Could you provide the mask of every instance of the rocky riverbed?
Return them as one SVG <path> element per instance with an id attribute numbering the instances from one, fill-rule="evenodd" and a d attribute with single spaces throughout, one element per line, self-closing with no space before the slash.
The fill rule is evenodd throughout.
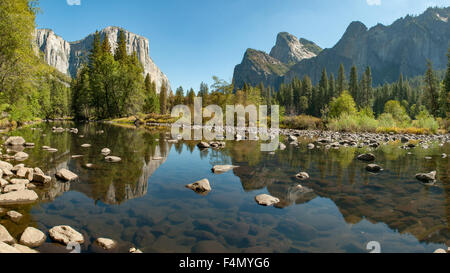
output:
<path id="1" fill-rule="evenodd" d="M 180 137 L 172 138 L 168 132 L 152 132 L 95 124 L 86 124 L 76 127 L 64 124 L 29 128 L 17 133 L 17 137 L 5 137 L 1 157 L 0 221 L 4 251 L 35 252 L 68 252 L 66 246 L 71 242 L 79 242 L 82 252 L 364 252 L 366 237 L 358 235 L 360 230 L 369 235 L 379 237 L 388 252 L 433 252 L 437 249 L 446 249 L 450 243 L 442 201 L 449 202 L 442 194 L 446 192 L 449 178 L 448 169 L 449 135 L 432 135 L 428 136 L 288 130 L 270 130 L 269 135 L 281 135 L 279 148 L 273 152 L 259 152 L 259 141 L 248 141 L 250 130 L 236 130 L 235 141 L 218 140 L 209 142 L 183 141 Z"/>

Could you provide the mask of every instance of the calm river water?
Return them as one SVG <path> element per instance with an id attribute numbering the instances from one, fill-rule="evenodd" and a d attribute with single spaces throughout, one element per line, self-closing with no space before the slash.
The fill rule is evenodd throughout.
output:
<path id="1" fill-rule="evenodd" d="M 382 252 L 431 252 L 450 244 L 450 182 L 449 159 L 440 157 L 442 153 L 450 154 L 450 144 L 432 144 L 428 149 L 416 148 L 409 150 L 399 149 L 400 144 L 384 145 L 373 151 L 384 171 L 378 174 L 372 174 L 365 171 L 366 164 L 354 159 L 368 148 L 344 147 L 328 150 L 323 148 L 308 150 L 304 141 L 297 147 L 287 144 L 287 150 L 272 153 L 260 152 L 258 142 L 228 142 L 225 149 L 200 151 L 196 146 L 197 142 L 168 142 L 169 136 L 166 132 L 127 128 L 105 124 L 58 124 L 66 128 L 77 127 L 80 133 L 53 133 L 51 129 L 54 122 L 12 132 L 37 145 L 24 151 L 31 156 L 23 164 L 32 167 L 38 167 L 53 175 L 57 169 L 66 168 L 79 175 L 79 180 L 67 184 L 53 179 L 51 185 L 36 189 L 40 199 L 36 204 L 9 207 L 23 213 L 24 217 L 17 225 L 3 217 L 0 221 L 17 240 L 26 227 L 33 226 L 45 232 L 55 225 L 69 225 L 83 234 L 86 242 L 82 247 L 82 252 L 98 252 L 93 242 L 97 237 L 107 237 L 119 242 L 118 252 L 127 252 L 132 245 L 146 252 L 168 253 L 213 252 L 260 252 L 273 253 L 346 252 L 369 252 L 366 245 L 372 240 L 380 243 Z M 184 185 L 206 178 L 211 182 L 212 191 L 206 196 L 196 194 Z M 415 173 L 437 170 L 439 179 L 434 186 L 426 186 L 415 179 Z M 254 201 L 255 195 L 267 193 L 282 200 L 276 207 L 261 207 Z M 233 164 L 241 167 L 217 176 L 210 171 L 213 165 Z M 44 252 L 68 252 L 65 248 L 49 240 L 37 250 Z M 121 163 L 107 163 L 99 151 L 106 147 L 112 150 L 111 155 L 122 157 Z M 301 171 L 307 171 L 311 178 L 306 181 L 296 180 L 294 176 Z M 59 149 L 55 154 L 42 149 L 44 145 Z M 313 190 L 307 194 L 298 190 L 298 184 Z M 92 144 L 91 148 L 81 148 L 84 143 Z M 94 164 L 89 169 L 87 163 Z M 78 158 L 72 155 L 84 155 Z"/>

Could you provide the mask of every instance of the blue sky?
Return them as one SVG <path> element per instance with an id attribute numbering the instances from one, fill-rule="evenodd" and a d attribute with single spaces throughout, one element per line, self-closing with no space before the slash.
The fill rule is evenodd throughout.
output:
<path id="1" fill-rule="evenodd" d="M 333 47 L 345 31 L 350 22 L 358 20 L 370 27 L 380 23 L 388 25 L 397 19 L 408 14 L 416 15 L 422 13 L 428 6 L 449 6 L 448 0 L 316 0 L 159 0 L 40 0 L 41 13 L 37 17 L 38 28 L 50 28 L 69 42 L 83 38 L 89 34 L 108 26 L 119 26 L 137 34 L 147 37 L 150 41 L 150 55 L 155 62 L 168 77 L 174 89 L 181 85 L 184 89 L 192 87 L 197 90 L 202 80 L 210 85 L 213 74 L 231 82 L 234 66 L 242 61 L 243 54 L 247 48 L 255 48 L 269 52 L 275 43 L 277 33 L 284 31 L 313 41 L 323 48 Z"/>

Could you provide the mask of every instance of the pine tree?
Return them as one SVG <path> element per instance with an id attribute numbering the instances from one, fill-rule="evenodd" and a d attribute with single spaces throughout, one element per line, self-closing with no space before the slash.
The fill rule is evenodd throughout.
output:
<path id="1" fill-rule="evenodd" d="M 167 111 L 168 102 L 167 93 L 167 86 L 165 82 L 161 85 L 160 94 L 160 113 L 164 115 Z"/>
<path id="2" fill-rule="evenodd" d="M 193 89 L 194 88 L 191 88 L 188 94 L 188 98 L 187 103 L 189 105 L 194 105 L 195 93 Z"/>
<path id="3" fill-rule="evenodd" d="M 319 90 L 318 88 L 319 93 L 317 99 L 318 99 L 318 103 L 317 105 L 318 109 L 315 109 L 319 111 L 328 103 L 327 96 L 329 89 L 328 78 L 326 69 L 324 68 L 322 71 L 321 78 L 319 82 Z"/>
<path id="4" fill-rule="evenodd" d="M 450 118 L 450 67 L 450 47 L 449 47 L 447 55 L 448 59 L 446 74 L 443 82 L 443 86 L 441 92 L 441 116 L 443 117 Z"/>
<path id="5" fill-rule="evenodd" d="M 146 91 L 148 96 L 149 95 L 151 94 L 153 90 L 152 89 L 152 83 L 151 78 L 148 72 L 147 74 L 144 82 Z"/>
<path id="6" fill-rule="evenodd" d="M 118 44 L 115 53 L 115 60 L 118 61 L 125 61 L 128 55 L 127 52 L 126 45 L 125 34 L 123 30 L 121 29 L 120 29 L 119 33 Z"/>
<path id="7" fill-rule="evenodd" d="M 89 67 L 92 68 L 95 61 L 101 53 L 101 37 L 99 32 L 97 30 L 96 33 L 94 35 L 94 39 L 90 53 L 89 60 Z"/>
<path id="8" fill-rule="evenodd" d="M 179 105 L 183 104 L 184 98 L 184 92 L 183 87 L 180 86 L 176 91 L 175 96 L 174 107 L 175 105 Z"/>
<path id="9" fill-rule="evenodd" d="M 308 114 L 312 114 L 312 112 L 313 96 L 312 98 L 313 88 L 312 83 L 310 77 L 306 75 L 303 79 L 302 82 L 302 96 L 305 96 L 308 100 L 308 108 L 307 112 Z"/>
<path id="10" fill-rule="evenodd" d="M 367 67 L 363 76 L 363 78 L 360 91 L 361 95 L 357 97 L 359 97 L 359 107 L 361 108 L 372 107 L 373 93 L 372 80 L 372 76 L 370 67 Z"/>
<path id="11" fill-rule="evenodd" d="M 432 63 L 429 61 L 427 61 L 427 66 L 428 68 L 425 74 L 425 93 L 427 104 L 432 115 L 437 116 L 439 111 L 439 105 L 438 101 L 439 93 L 438 87 L 439 88 L 437 80 L 433 70 Z"/>
<path id="12" fill-rule="evenodd" d="M 350 75 L 349 92 L 355 101 L 357 101 L 358 93 L 359 93 L 358 80 L 358 74 L 356 66 L 354 64 L 351 69 Z"/>
<path id="13" fill-rule="evenodd" d="M 101 52 L 104 54 L 111 54 L 111 47 L 108 36 L 105 33 L 105 36 L 102 42 L 101 47 Z"/>
<path id="14" fill-rule="evenodd" d="M 329 89 L 327 99 L 327 104 L 333 97 L 337 97 L 340 95 L 337 92 L 336 85 L 335 81 L 334 74 L 330 74 L 329 81 Z"/>
<path id="15" fill-rule="evenodd" d="M 347 85 L 346 78 L 345 69 L 343 64 L 340 64 L 339 71 L 338 70 L 337 88 L 337 95 L 339 96 L 343 91 L 347 89 Z"/>

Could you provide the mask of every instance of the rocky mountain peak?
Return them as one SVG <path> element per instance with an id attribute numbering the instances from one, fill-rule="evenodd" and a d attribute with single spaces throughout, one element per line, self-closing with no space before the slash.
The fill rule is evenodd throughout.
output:
<path id="1" fill-rule="evenodd" d="M 277 35 L 277 39 L 276 44 L 272 49 L 270 53 L 270 56 L 281 61 L 286 64 L 291 64 L 296 63 L 304 59 L 308 59 L 316 56 L 316 53 L 311 51 L 304 45 L 300 42 L 298 38 L 293 35 L 286 32 L 282 32 Z"/>
<path id="2" fill-rule="evenodd" d="M 92 45 L 94 38 L 94 34 L 91 34 L 81 40 L 75 41 L 69 43 L 49 29 L 37 29 L 35 33 L 35 42 L 40 51 L 43 52 L 45 61 L 50 65 L 54 67 L 62 73 L 75 77 L 82 64 L 87 61 Z M 145 74 L 150 74 L 151 78 L 156 84 L 158 92 L 163 84 L 167 84 L 170 91 L 170 85 L 167 76 L 158 68 L 149 55 L 150 49 L 149 40 L 144 37 L 125 30 L 124 31 L 128 54 L 136 52 L 139 60 L 143 66 Z M 121 28 L 114 26 L 110 26 L 99 31 L 102 38 L 107 36 L 113 52 L 117 47 L 119 35 Z"/>

